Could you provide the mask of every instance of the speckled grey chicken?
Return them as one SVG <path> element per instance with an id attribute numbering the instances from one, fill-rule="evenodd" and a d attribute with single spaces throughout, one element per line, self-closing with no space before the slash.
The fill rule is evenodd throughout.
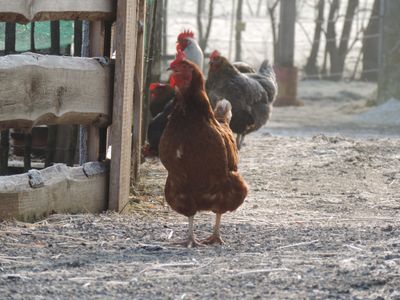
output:
<path id="1" fill-rule="evenodd" d="M 270 117 L 272 110 L 272 105 L 276 97 L 277 91 L 277 85 L 274 71 L 272 67 L 266 59 L 262 64 L 256 73 L 242 73 L 216 50 L 210 55 L 210 66 L 206 85 L 207 93 L 213 106 L 220 100 L 224 98 L 230 101 L 232 105 L 232 118 L 230 124 L 232 131 L 237 134 L 237 145 L 239 150 L 243 142 L 244 136 L 249 133 L 257 130 L 265 124 Z"/>

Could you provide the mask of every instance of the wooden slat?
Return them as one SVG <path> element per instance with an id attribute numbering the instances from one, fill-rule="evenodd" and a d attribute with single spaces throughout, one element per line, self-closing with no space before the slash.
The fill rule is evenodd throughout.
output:
<path id="1" fill-rule="evenodd" d="M 107 209 L 107 187 L 108 173 L 104 164 L 97 163 L 88 163 L 80 167 L 68 167 L 62 164 L 58 164 L 40 171 L 33 170 L 28 173 L 17 175 L 0 177 L 0 219 L 14 218 L 25 221 L 31 221 L 42 218 L 52 213 L 73 213 L 86 212 L 97 213 Z"/>
<path id="2" fill-rule="evenodd" d="M 132 149 L 132 173 L 131 171 L 132 178 L 131 178 L 134 183 L 138 181 L 139 175 L 139 168 L 141 160 L 142 134 L 142 126 L 143 96 L 143 88 L 144 48 L 144 37 L 145 11 L 145 0 L 140 0 L 139 5 L 140 9 L 139 10 L 139 22 L 140 26 L 138 30 L 137 41 L 137 49 L 135 71 L 134 101 L 133 118 L 133 127 L 132 140 L 133 144 Z"/>
<path id="3" fill-rule="evenodd" d="M 27 23 L 33 21 L 60 20 L 113 20 L 115 17 L 114 7 L 116 1 L 110 0 L 0 0 L 0 21 L 10 22 Z"/>
<path id="4" fill-rule="evenodd" d="M 7 175 L 8 171 L 9 146 L 9 138 L 10 134 L 8 129 L 0 132 L 0 175 Z M 9 54 L 15 51 L 16 33 L 16 24 L 6 23 L 5 28 L 5 54 Z"/>
<path id="5" fill-rule="evenodd" d="M 134 84 L 134 73 L 135 69 L 137 41 L 139 0 L 119 0 L 117 10 L 116 39 L 118 47 L 116 55 L 115 78 L 113 112 L 113 120 L 111 128 L 112 152 L 110 175 L 109 209 L 120 211 L 129 199 L 131 162 L 131 141 L 133 106 Z"/>
<path id="6" fill-rule="evenodd" d="M 97 59 L 88 58 L 49 56 L 30 53 L 0 57 L 0 128 L 14 128 L 29 127 L 42 124 L 93 124 L 101 127 L 108 123 L 110 112 L 110 97 L 112 74 L 112 66 L 100 63 Z"/>
<path id="7" fill-rule="evenodd" d="M 89 55 L 93 57 L 95 56 L 99 57 L 104 55 L 104 26 L 103 22 L 98 21 L 94 22 L 90 22 L 89 37 Z M 100 135 L 99 128 L 94 126 L 90 126 L 86 129 L 88 129 L 88 138 L 87 142 L 88 152 L 88 161 L 97 161 L 99 158 L 100 142 L 99 144 Z"/>

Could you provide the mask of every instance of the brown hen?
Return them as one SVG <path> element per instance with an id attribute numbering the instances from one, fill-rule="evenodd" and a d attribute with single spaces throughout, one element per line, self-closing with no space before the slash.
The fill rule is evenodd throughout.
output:
<path id="1" fill-rule="evenodd" d="M 234 211 L 243 203 L 248 191 L 247 185 L 237 171 L 238 159 L 237 150 L 234 139 L 229 127 L 219 124 L 215 117 L 205 91 L 205 80 L 199 68 L 193 63 L 187 60 L 182 52 L 178 52 L 177 58 L 172 62 L 170 67 L 173 71 L 171 84 L 175 87 L 175 102 L 170 118 L 162 136 L 159 147 L 159 153 L 161 161 L 166 168 L 168 172 L 165 188 L 165 195 L 167 203 L 177 212 L 189 217 L 189 228 L 188 237 L 184 244 L 189 247 L 202 244 L 223 243 L 219 229 L 222 214 L 229 211 Z M 217 214 L 213 233 L 209 238 L 201 242 L 197 241 L 194 234 L 193 225 L 194 215 L 200 211 L 211 211 Z"/>

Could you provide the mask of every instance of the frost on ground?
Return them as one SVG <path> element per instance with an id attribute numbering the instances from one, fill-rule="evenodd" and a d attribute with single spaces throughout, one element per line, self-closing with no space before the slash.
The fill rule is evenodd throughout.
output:
<path id="1" fill-rule="evenodd" d="M 392 124 L 398 127 L 400 126 L 400 100 L 399 100 L 393 98 L 388 101 L 376 107 L 372 108 L 366 112 L 359 115 L 354 118 L 363 123 L 373 123 L 378 125 L 382 125 L 384 126 L 388 124 Z"/>
<path id="2" fill-rule="evenodd" d="M 328 134 L 311 134 L 311 130 L 320 127 L 322 133 L 331 119 L 339 133 L 348 116 L 352 117 L 367 108 L 358 100 L 335 101 L 303 99 L 306 105 L 296 108 L 278 108 L 274 111 L 273 122 L 262 130 L 247 137 L 240 155 L 240 169 L 250 187 L 250 193 L 246 203 L 235 212 L 223 216 L 221 231 L 227 245 L 190 249 L 174 246 L 173 242 L 184 238 L 187 228 L 187 220 L 163 205 L 163 189 L 166 173 L 158 160 L 147 161 L 142 166 L 142 181 L 122 215 L 111 213 L 99 215 L 54 215 L 45 220 L 32 224 L 9 221 L 0 223 L 0 292 L 3 298 L 18 299 L 126 298 L 143 299 L 252 299 L 256 298 L 283 299 L 400 299 L 400 138 L 377 136 L 365 139 L 361 127 L 349 127 L 352 137 L 332 132 Z M 212 231 L 213 214 L 203 213 L 195 217 L 197 235 L 202 239 Z M 292 137 L 276 135 L 278 126 L 283 127 Z M 311 112 L 315 112 L 320 107 L 320 118 L 315 115 L 303 120 Z"/>

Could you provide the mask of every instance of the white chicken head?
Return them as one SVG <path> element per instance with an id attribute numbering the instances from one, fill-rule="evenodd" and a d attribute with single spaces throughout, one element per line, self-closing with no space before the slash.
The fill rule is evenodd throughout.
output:
<path id="1" fill-rule="evenodd" d="M 176 50 L 179 51 L 183 51 L 187 59 L 191 61 L 197 65 L 202 71 L 203 68 L 204 56 L 202 51 L 198 43 L 194 38 L 194 32 L 189 30 L 185 30 L 179 34 L 177 40 Z"/>

